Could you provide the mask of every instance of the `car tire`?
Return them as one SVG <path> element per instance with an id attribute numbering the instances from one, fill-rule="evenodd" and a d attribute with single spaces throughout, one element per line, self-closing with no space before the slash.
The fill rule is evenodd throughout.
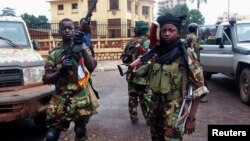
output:
<path id="1" fill-rule="evenodd" d="M 41 132 L 46 132 L 47 131 L 46 122 L 46 113 L 41 113 L 43 114 L 40 114 L 34 117 L 33 119 L 35 126 L 36 130 L 37 130 Z"/>
<path id="2" fill-rule="evenodd" d="M 250 105 L 250 69 L 244 69 L 241 73 L 239 83 L 239 88 L 241 100 L 244 101 L 242 102 L 248 105 Z"/>

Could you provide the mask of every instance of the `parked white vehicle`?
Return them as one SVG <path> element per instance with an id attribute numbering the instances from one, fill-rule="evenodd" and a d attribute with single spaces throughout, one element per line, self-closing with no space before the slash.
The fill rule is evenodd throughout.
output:
<path id="1" fill-rule="evenodd" d="M 44 73 L 44 66 L 45 62 L 39 53 L 35 50 L 35 46 L 33 45 L 25 23 L 21 17 L 5 16 L 0 16 L 0 83 L 0 123 L 5 122 L 13 121 L 18 119 L 27 118 L 33 118 L 36 126 L 40 129 L 46 129 L 46 110 L 48 106 L 51 95 L 55 90 L 54 86 L 43 85 L 42 76 Z"/>
<path id="2" fill-rule="evenodd" d="M 220 25 L 206 26 L 201 26 L 199 29 L 199 36 L 201 48 L 200 55 L 200 60 L 204 70 L 204 74 L 206 79 L 210 79 L 213 73 L 222 73 L 227 75 L 235 79 L 238 85 L 239 83 L 239 88 L 241 99 L 245 104 L 250 104 L 250 21 L 240 21 L 230 20 L 232 21 L 221 23 Z"/>

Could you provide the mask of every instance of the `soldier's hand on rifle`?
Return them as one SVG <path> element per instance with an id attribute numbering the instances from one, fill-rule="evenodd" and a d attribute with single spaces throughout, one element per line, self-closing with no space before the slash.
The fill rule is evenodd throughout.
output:
<path id="1" fill-rule="evenodd" d="M 64 58 L 66 59 L 63 59 L 62 63 L 62 67 L 66 67 L 65 68 L 73 66 L 73 64 L 72 59 L 68 58 Z"/>
<path id="2" fill-rule="evenodd" d="M 74 36 L 73 39 L 74 44 L 79 45 L 83 44 L 84 40 L 83 36 L 84 38 L 84 32 L 78 31 L 77 31 Z"/>
<path id="3" fill-rule="evenodd" d="M 80 21 L 80 24 L 88 24 L 87 19 L 86 18 L 82 18 Z"/>
<path id="4" fill-rule="evenodd" d="M 73 66 L 73 64 L 72 59 L 68 58 L 66 58 L 62 60 L 62 66 L 59 70 L 60 75 L 64 76 L 68 74 L 68 71 L 67 71 L 69 67 Z"/>
<path id="5" fill-rule="evenodd" d="M 141 58 L 140 57 L 138 58 L 130 64 L 129 65 L 128 64 L 129 68 L 133 69 L 140 65 L 142 62 L 141 63 Z"/>
<path id="6" fill-rule="evenodd" d="M 184 133 L 187 134 L 193 134 L 191 133 L 195 132 L 195 118 L 192 118 L 188 117 L 185 125 L 185 129 Z"/>

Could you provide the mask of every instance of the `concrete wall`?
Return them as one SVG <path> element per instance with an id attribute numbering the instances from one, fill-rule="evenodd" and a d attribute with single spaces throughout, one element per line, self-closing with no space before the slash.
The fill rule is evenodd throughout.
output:
<path id="1" fill-rule="evenodd" d="M 95 59 L 99 61 L 100 60 L 116 60 L 120 59 L 121 54 L 123 51 L 127 43 L 130 38 L 118 38 L 110 39 L 108 38 L 104 39 L 99 38 L 95 39 L 92 39 L 92 46 L 94 47 L 95 55 Z M 44 39 L 42 40 L 36 40 L 38 44 L 39 49 L 38 53 L 39 52 L 46 60 L 49 52 L 49 51 L 56 47 L 56 46 L 60 41 L 60 39 Z"/>

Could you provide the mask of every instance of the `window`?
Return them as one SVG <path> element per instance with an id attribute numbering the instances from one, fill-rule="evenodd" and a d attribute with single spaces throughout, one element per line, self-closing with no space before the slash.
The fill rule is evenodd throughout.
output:
<path id="1" fill-rule="evenodd" d="M 19 46 L 24 47 L 29 47 L 29 44 L 25 29 L 22 23 L 16 22 L 0 22 L 0 36 L 8 39 L 12 41 Z M 8 43 L 6 43 L 1 40 L 0 41 L 0 48 L 3 47 L 12 47 L 6 44 Z"/>
<path id="2" fill-rule="evenodd" d="M 231 43 L 231 30 L 229 26 L 225 26 L 224 28 L 223 39 L 223 44 L 228 45 L 232 44 Z"/>
<path id="3" fill-rule="evenodd" d="M 131 31 L 132 33 L 131 26 L 131 20 L 127 20 L 127 37 L 131 37 L 132 36 Z"/>
<path id="4" fill-rule="evenodd" d="M 127 10 L 130 11 L 131 11 L 131 1 L 129 0 L 127 0 Z"/>
<path id="5" fill-rule="evenodd" d="M 109 1 L 110 3 L 110 10 L 119 10 L 119 0 L 111 0 Z"/>
<path id="6" fill-rule="evenodd" d="M 121 37 L 121 20 L 119 19 L 108 19 L 108 33 L 109 31 L 108 36 L 110 38 L 117 38 Z"/>
<path id="7" fill-rule="evenodd" d="M 250 24 L 246 23 L 242 24 L 244 23 L 240 24 L 237 24 L 236 29 L 237 29 L 236 33 L 237 35 L 236 34 L 238 42 L 249 42 L 250 38 Z"/>
<path id="8" fill-rule="evenodd" d="M 223 41 L 222 39 L 223 43 L 221 44 L 226 45 L 230 45 L 231 43 L 231 42 L 227 34 L 224 32 L 223 35 Z"/>
<path id="9" fill-rule="evenodd" d="M 78 3 L 72 3 L 72 9 L 78 9 Z"/>
<path id="10" fill-rule="evenodd" d="M 216 45 L 216 38 L 217 26 L 213 25 L 209 26 L 206 26 L 200 27 L 198 32 L 199 34 L 198 33 L 199 39 L 201 44 L 205 44 Z"/>
<path id="11" fill-rule="evenodd" d="M 90 10 L 90 8 L 91 8 L 93 4 L 93 0 L 89 0 L 88 3 L 88 10 Z M 92 10 L 95 12 L 96 11 L 96 7 Z"/>
<path id="12" fill-rule="evenodd" d="M 91 25 L 90 23 L 91 27 L 91 37 L 93 38 L 97 38 L 97 22 L 95 21 L 91 21 Z"/>
<path id="13" fill-rule="evenodd" d="M 64 10 L 64 6 L 61 4 L 59 5 L 58 6 L 58 10 Z"/>
<path id="14" fill-rule="evenodd" d="M 145 15 L 149 15 L 149 7 L 147 6 L 142 6 L 142 14 Z"/>
<path id="15" fill-rule="evenodd" d="M 135 14 L 138 14 L 138 5 L 135 5 Z"/>

